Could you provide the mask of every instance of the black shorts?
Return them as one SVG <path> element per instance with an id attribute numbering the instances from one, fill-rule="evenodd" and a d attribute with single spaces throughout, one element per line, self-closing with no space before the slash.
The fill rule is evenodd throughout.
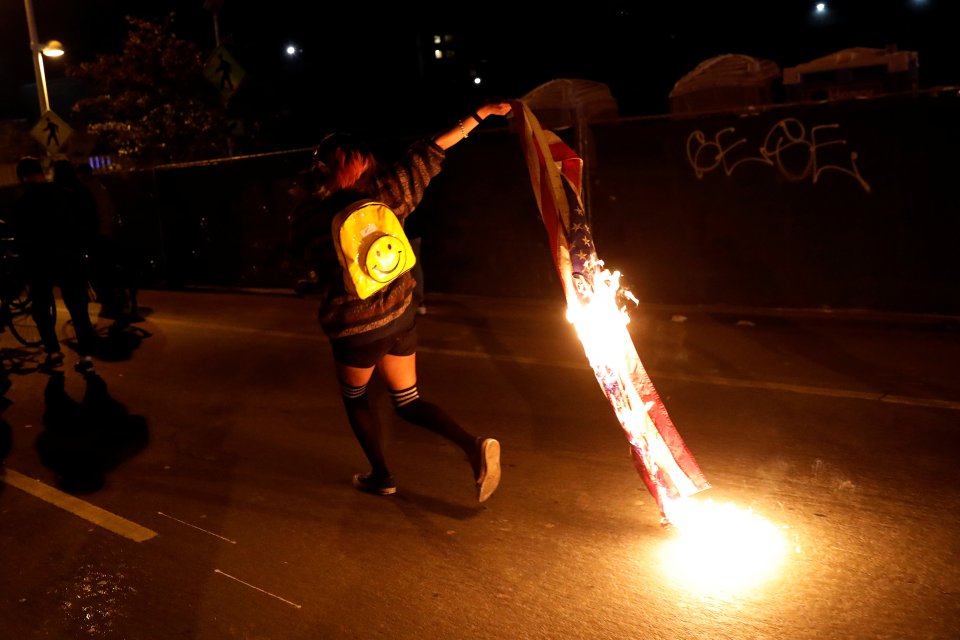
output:
<path id="1" fill-rule="evenodd" d="M 416 325 L 414 324 L 408 328 L 368 343 L 356 344 L 354 340 L 346 339 L 330 340 L 334 359 L 338 364 L 359 368 L 368 368 L 374 366 L 384 355 L 407 356 L 415 353 L 418 341 L 417 336 Z"/>

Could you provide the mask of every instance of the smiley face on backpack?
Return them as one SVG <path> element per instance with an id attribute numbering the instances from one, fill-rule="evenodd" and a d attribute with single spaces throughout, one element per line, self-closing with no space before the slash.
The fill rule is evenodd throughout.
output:
<path id="1" fill-rule="evenodd" d="M 370 200 L 360 200 L 343 209 L 334 217 L 331 228 L 338 259 L 343 270 L 345 290 L 361 299 L 365 299 L 391 283 L 416 264 L 416 257 L 403 229 L 402 224 L 390 208 L 382 203 Z"/>
<path id="2" fill-rule="evenodd" d="M 365 258 L 365 264 L 367 275 L 378 282 L 386 283 L 390 281 L 403 272 L 407 258 L 403 242 L 395 236 L 384 234 L 375 239 L 368 247 Z"/>

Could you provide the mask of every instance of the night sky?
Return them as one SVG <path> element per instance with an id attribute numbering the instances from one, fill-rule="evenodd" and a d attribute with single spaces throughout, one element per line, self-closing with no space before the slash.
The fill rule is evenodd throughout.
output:
<path id="1" fill-rule="evenodd" d="M 772 60 L 784 69 L 853 46 L 882 48 L 890 44 L 919 53 L 921 87 L 960 83 L 960 56 L 957 52 L 958 1 L 946 0 L 827 1 L 827 13 L 815 14 L 815 3 L 805 0 L 726 1 L 683 1 L 618 3 L 591 2 L 561 10 L 547 3 L 521 6 L 535 17 L 513 15 L 521 5 L 459 2 L 447 10 L 388 9 L 364 3 L 305 3 L 225 0 L 219 15 L 221 39 L 251 78 L 247 90 L 256 108 L 336 120 L 359 114 L 405 121 L 407 127 L 418 127 L 491 97 L 518 97 L 553 78 L 582 78 L 608 83 L 624 115 L 665 114 L 672 85 L 700 62 L 719 54 L 738 53 Z M 71 62 L 93 59 L 97 54 L 119 52 L 126 30 L 125 13 L 153 19 L 175 11 L 177 35 L 198 44 L 205 53 L 215 47 L 213 20 L 202 0 L 86 0 L 33 0 L 40 41 L 55 38 L 64 42 Z M 5 0 L 0 6 L 0 81 L 3 117 L 24 117 L 23 95 L 32 96 L 21 86 L 33 81 L 24 6 L 20 0 Z M 445 76 L 431 57 L 433 34 L 453 34 L 456 57 Z M 46 64 L 50 84 L 63 77 L 63 61 Z M 364 109 L 331 106 L 357 100 L 357 93 L 366 96 Z M 294 60 L 282 50 L 290 42 L 304 50 Z M 479 85 L 472 83 L 473 73 L 482 77 Z"/>

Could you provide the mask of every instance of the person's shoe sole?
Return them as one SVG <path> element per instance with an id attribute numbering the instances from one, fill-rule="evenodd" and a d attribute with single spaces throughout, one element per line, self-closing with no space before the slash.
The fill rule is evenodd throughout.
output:
<path id="1" fill-rule="evenodd" d="M 391 485 L 383 486 L 371 484 L 367 475 L 358 473 L 353 476 L 352 482 L 354 487 L 358 490 L 365 493 L 382 496 L 392 495 L 396 493 L 397 489 L 396 485 Z"/>
<path id="2" fill-rule="evenodd" d="M 501 473 L 500 468 L 500 445 L 498 441 L 492 438 L 486 438 L 481 445 L 481 469 L 479 477 L 477 481 L 478 499 L 480 503 L 485 502 L 493 493 L 499 485 Z"/>

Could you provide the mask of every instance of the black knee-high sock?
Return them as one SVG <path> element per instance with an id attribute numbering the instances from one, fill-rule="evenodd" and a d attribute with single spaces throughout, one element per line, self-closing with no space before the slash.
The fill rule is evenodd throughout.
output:
<path id="1" fill-rule="evenodd" d="M 400 417 L 407 421 L 441 435 L 459 446 L 469 456 L 473 456 L 477 448 L 477 438 L 462 428 L 439 407 L 420 398 L 416 386 L 406 389 L 389 391 L 396 412 Z"/>
<path id="2" fill-rule="evenodd" d="M 366 392 L 366 385 L 357 387 L 341 384 L 342 397 L 350 425 L 363 451 L 371 465 L 373 475 L 380 477 L 386 477 L 390 475 L 385 461 L 380 442 L 380 429 L 375 415 L 370 405 L 369 398 Z"/>

